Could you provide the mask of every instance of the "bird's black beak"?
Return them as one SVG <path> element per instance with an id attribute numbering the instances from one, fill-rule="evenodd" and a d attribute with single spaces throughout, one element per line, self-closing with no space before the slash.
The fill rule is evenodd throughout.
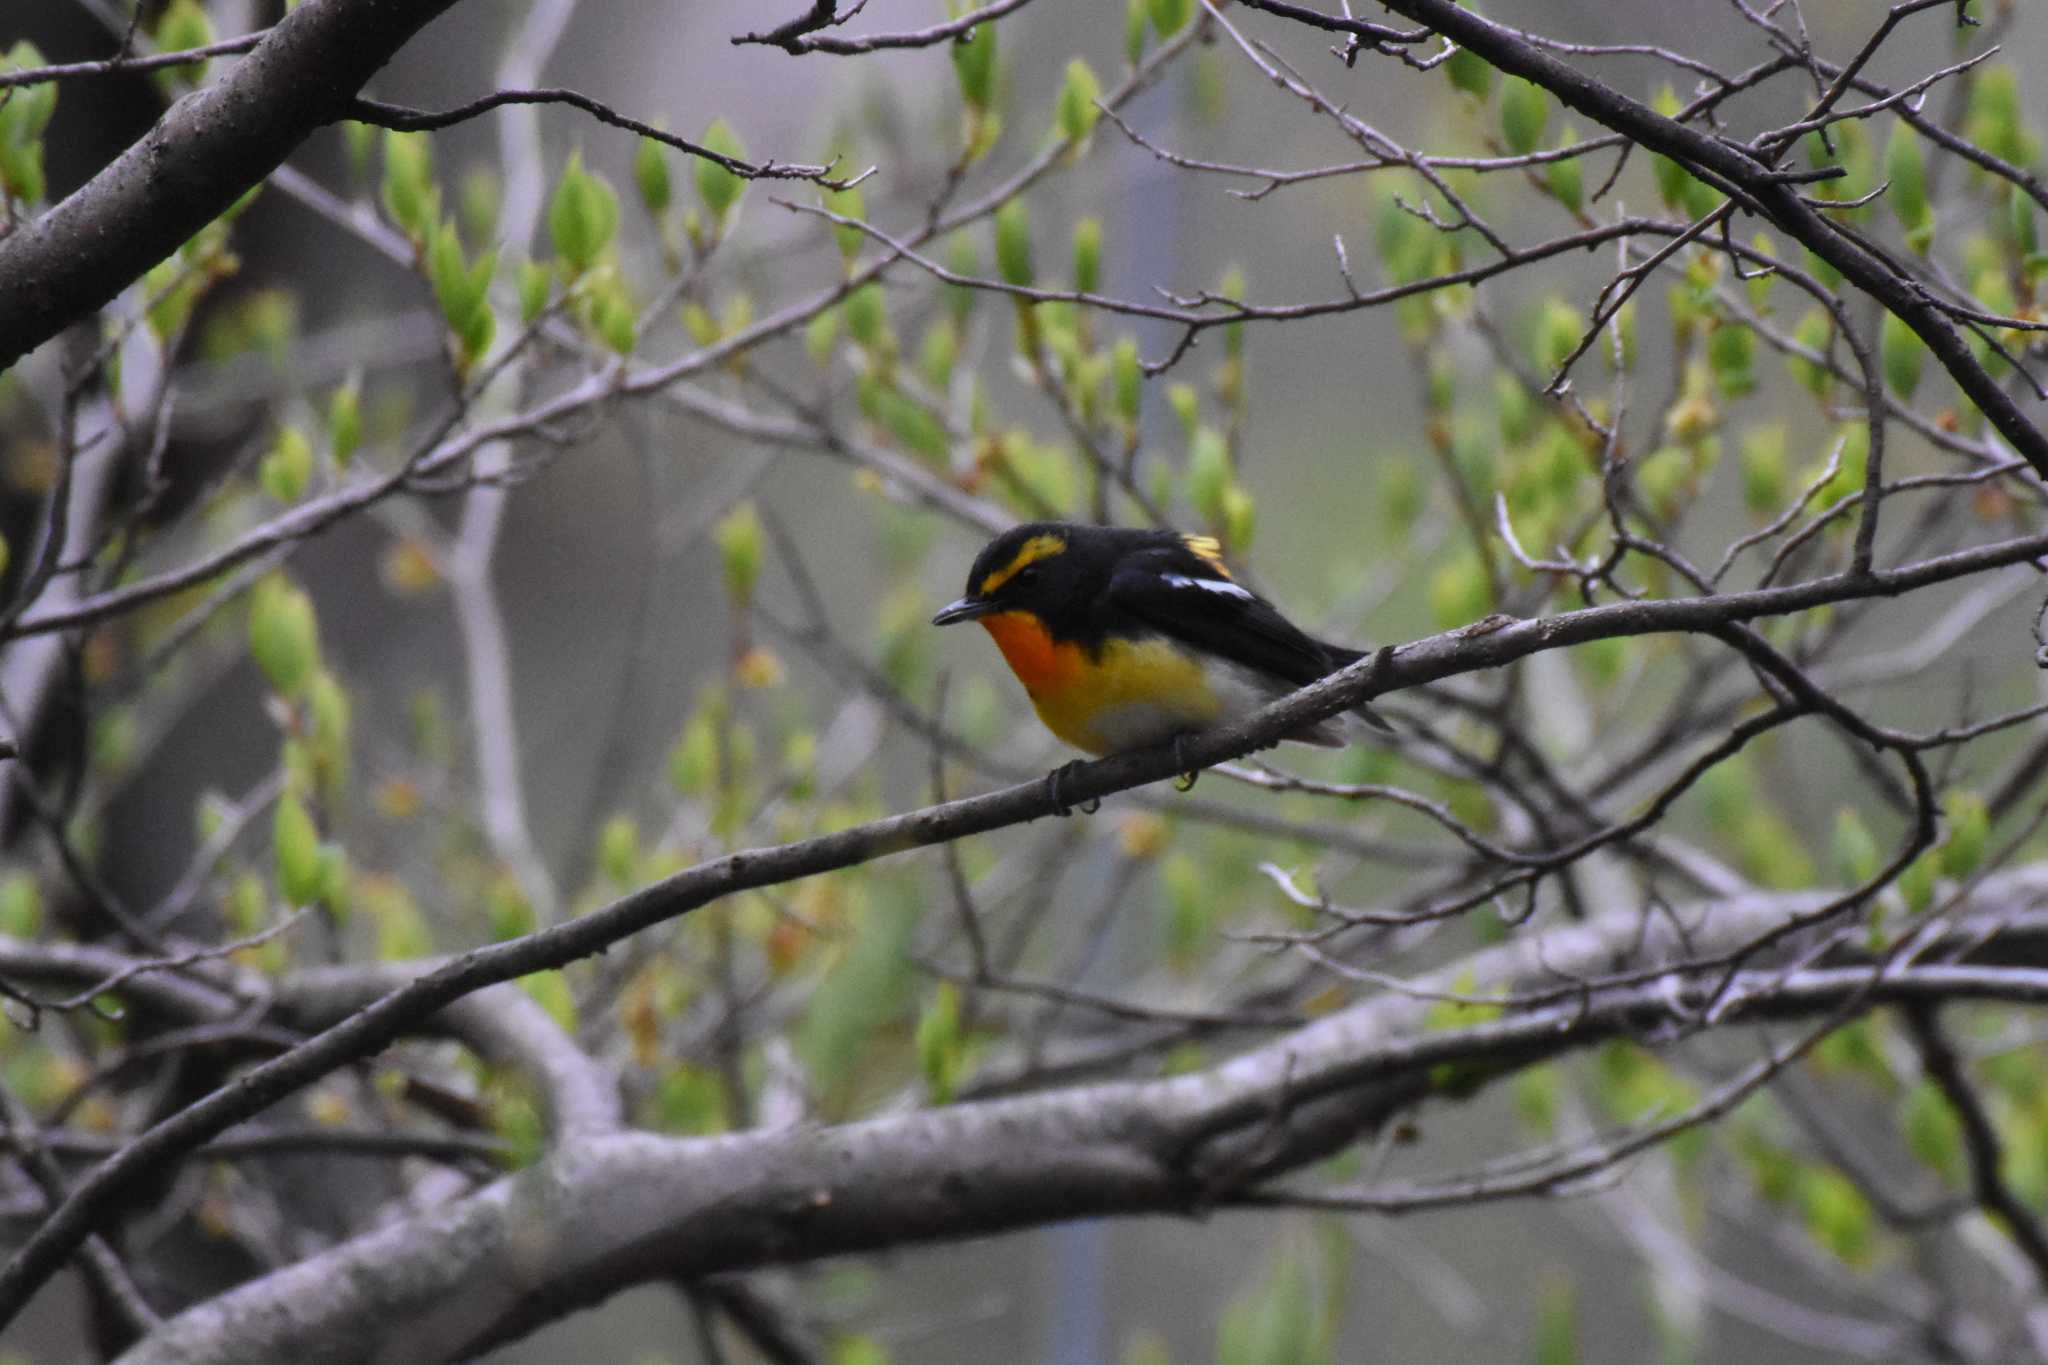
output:
<path id="1" fill-rule="evenodd" d="M 931 625 L 940 626 L 977 619 L 990 613 L 994 608 L 988 599 L 970 595 L 961 598 L 942 608 L 932 619 Z"/>

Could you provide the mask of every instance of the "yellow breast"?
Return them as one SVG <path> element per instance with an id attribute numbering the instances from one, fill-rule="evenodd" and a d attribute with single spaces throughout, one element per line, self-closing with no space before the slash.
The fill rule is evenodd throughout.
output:
<path id="1" fill-rule="evenodd" d="M 1042 722 L 1065 743 L 1098 755 L 1163 743 L 1176 735 L 1205 728 L 1222 718 L 1225 707 L 1199 657 L 1165 640 L 1110 639 L 1094 654 L 1073 643 L 1053 641 L 1036 618 L 1023 613 L 1006 613 L 983 618 L 983 623 L 1028 693 Z"/>

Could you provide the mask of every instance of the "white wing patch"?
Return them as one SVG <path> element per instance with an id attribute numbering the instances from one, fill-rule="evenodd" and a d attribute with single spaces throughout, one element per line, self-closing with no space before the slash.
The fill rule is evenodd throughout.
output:
<path id="1" fill-rule="evenodd" d="M 1174 588 L 1195 588 L 1246 601 L 1252 600 L 1252 594 L 1244 588 L 1232 582 L 1212 579 L 1201 579 L 1170 573 L 1161 576 L 1165 583 Z"/>

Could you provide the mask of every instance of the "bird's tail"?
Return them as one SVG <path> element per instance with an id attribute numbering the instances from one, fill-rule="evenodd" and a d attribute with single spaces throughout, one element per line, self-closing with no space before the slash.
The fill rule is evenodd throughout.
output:
<path id="1" fill-rule="evenodd" d="M 1327 641 L 1317 641 L 1334 662 L 1337 668 L 1347 667 L 1365 657 L 1365 652 Z M 1380 731 L 1393 733 L 1393 726 L 1366 701 L 1353 708 L 1352 712 Z"/>

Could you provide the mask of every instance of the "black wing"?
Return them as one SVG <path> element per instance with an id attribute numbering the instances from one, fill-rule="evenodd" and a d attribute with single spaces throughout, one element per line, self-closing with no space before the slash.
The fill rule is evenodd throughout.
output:
<path id="1" fill-rule="evenodd" d="M 1179 545 L 1169 545 L 1128 555 L 1113 574 L 1104 599 L 1112 629 L 1121 620 L 1163 633 L 1199 649 L 1298 686 L 1323 678 L 1339 665 L 1324 648 L 1281 615 L 1270 603 L 1227 577 L 1214 563 Z"/>

